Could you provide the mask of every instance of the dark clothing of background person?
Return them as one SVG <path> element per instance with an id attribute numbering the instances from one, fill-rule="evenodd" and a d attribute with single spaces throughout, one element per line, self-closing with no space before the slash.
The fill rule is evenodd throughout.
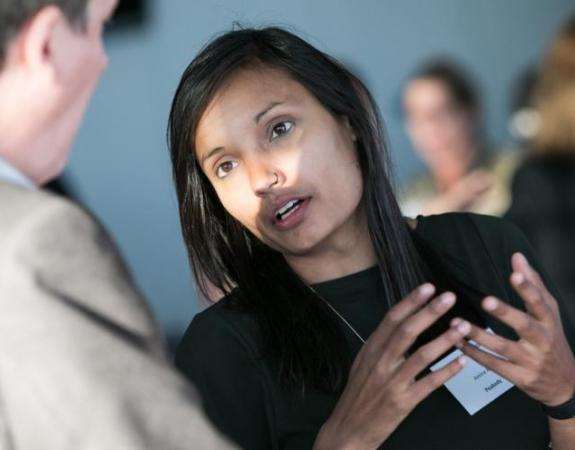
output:
<path id="1" fill-rule="evenodd" d="M 550 152 L 527 158 L 517 171 L 512 182 L 512 203 L 505 217 L 516 224 L 527 236 L 535 251 L 536 256 L 549 275 L 565 301 L 565 306 L 573 321 L 575 318 L 575 267 L 572 262 L 575 255 L 575 151 Z"/>

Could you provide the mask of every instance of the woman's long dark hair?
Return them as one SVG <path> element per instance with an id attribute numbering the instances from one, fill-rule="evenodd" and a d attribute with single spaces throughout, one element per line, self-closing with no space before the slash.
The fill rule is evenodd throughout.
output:
<path id="1" fill-rule="evenodd" d="M 335 117 L 347 117 L 357 137 L 357 154 L 363 178 L 363 204 L 386 295 L 389 306 L 397 302 L 424 280 L 425 269 L 409 230 L 397 204 L 391 182 L 390 163 L 378 110 L 369 92 L 361 81 L 335 60 L 288 31 L 273 27 L 261 29 L 242 29 L 225 33 L 206 46 L 185 70 L 173 100 L 168 127 L 168 137 L 179 204 L 181 223 L 191 265 L 200 290 L 208 297 L 210 284 L 233 296 L 239 306 L 255 315 L 261 336 L 262 355 L 278 362 L 280 379 L 290 385 L 338 389 L 346 376 L 350 361 L 341 350 L 341 331 L 335 317 L 290 268 L 281 254 L 264 245 L 225 210 L 195 157 L 195 137 L 197 125 L 208 104 L 228 77 L 240 69 L 261 66 L 282 70 L 309 91 Z"/>

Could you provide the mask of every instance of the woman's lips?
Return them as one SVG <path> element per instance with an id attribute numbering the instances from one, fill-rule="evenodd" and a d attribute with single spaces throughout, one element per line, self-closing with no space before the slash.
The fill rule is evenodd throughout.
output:
<path id="1" fill-rule="evenodd" d="M 310 202 L 311 198 L 307 197 L 308 198 L 293 198 L 286 201 L 278 208 L 274 211 L 272 221 L 273 226 L 283 231 L 288 230 L 297 226 L 303 221 L 305 214 Z"/>

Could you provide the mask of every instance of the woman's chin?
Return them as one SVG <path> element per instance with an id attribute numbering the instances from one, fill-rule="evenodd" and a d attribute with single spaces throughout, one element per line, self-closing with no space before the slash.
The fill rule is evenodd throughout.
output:
<path id="1" fill-rule="evenodd" d="M 317 252 L 319 240 L 309 238 L 305 239 L 301 238 L 291 240 L 286 242 L 286 241 L 279 243 L 267 244 L 277 251 L 281 252 L 286 258 L 293 257 L 301 257 L 310 256 Z"/>

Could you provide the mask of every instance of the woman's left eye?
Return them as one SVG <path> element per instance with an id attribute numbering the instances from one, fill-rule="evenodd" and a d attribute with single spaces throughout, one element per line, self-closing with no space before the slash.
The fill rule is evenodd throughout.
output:
<path id="1" fill-rule="evenodd" d="M 270 140 L 272 141 L 285 135 L 289 133 L 292 128 L 293 128 L 294 124 L 292 121 L 282 121 L 277 124 L 272 128 L 271 133 Z"/>

